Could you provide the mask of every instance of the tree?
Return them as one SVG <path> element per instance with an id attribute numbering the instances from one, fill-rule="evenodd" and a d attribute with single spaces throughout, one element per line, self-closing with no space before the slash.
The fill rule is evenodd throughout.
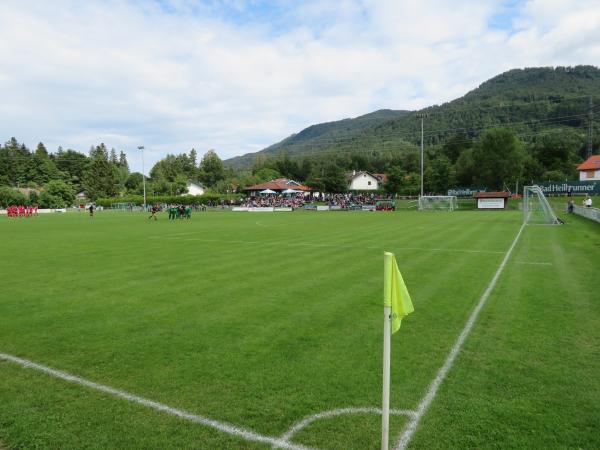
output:
<path id="1" fill-rule="evenodd" d="M 56 164 L 59 170 L 65 174 L 65 181 L 70 182 L 74 187 L 78 191 L 82 189 L 82 184 L 84 176 L 90 162 L 89 158 L 85 155 L 76 151 L 69 149 L 63 152 L 61 148 L 56 157 Z"/>
<path id="2" fill-rule="evenodd" d="M 546 171 L 556 172 L 560 172 L 564 175 L 556 180 L 564 179 L 565 176 L 572 177 L 576 177 L 576 163 L 579 158 L 577 154 L 578 149 L 585 143 L 581 135 L 575 132 L 561 131 L 554 132 L 542 135 L 536 140 L 532 146 L 532 153 Z"/>
<path id="3" fill-rule="evenodd" d="M 126 154 L 122 151 L 120 151 L 118 165 L 123 168 L 127 169 L 127 173 L 129 170 L 129 168 L 127 159 Z"/>
<path id="4" fill-rule="evenodd" d="M 325 191 L 329 193 L 342 193 L 347 191 L 347 182 L 345 174 L 342 168 L 336 165 L 331 164 L 325 169 L 324 174 L 322 181 L 324 185 Z"/>
<path id="5" fill-rule="evenodd" d="M 200 165 L 200 179 L 208 186 L 213 186 L 218 181 L 224 179 L 224 167 L 221 160 L 215 151 L 211 149 L 203 156 Z"/>
<path id="6" fill-rule="evenodd" d="M 25 175 L 25 179 L 22 181 L 33 181 L 37 185 L 42 185 L 51 180 L 57 180 L 61 179 L 65 176 L 57 167 L 54 161 L 52 160 L 38 148 L 33 156 L 28 160 Z"/>
<path id="7" fill-rule="evenodd" d="M 449 159 L 452 164 L 455 164 L 459 157 L 462 152 L 471 148 L 472 146 L 472 141 L 467 135 L 463 133 L 459 133 L 451 137 L 443 146 L 443 152 L 445 156 Z"/>
<path id="8" fill-rule="evenodd" d="M 23 144 L 19 144 L 16 138 L 12 137 L 4 146 L 0 151 L 0 176 L 8 178 L 9 184 L 15 186 L 21 184 L 25 184 L 28 180 L 27 173 L 30 168 L 29 163 L 32 157 L 31 152 Z"/>
<path id="9" fill-rule="evenodd" d="M 468 149 L 470 150 L 463 151 L 458 158 L 455 166 L 456 178 L 456 182 L 461 186 L 465 187 L 469 187 L 473 185 L 475 174 L 475 168 L 473 158 L 473 153 L 472 149 Z"/>
<path id="10" fill-rule="evenodd" d="M 36 148 L 34 155 L 39 157 L 42 158 L 47 158 L 49 157 L 48 152 L 43 143 L 41 142 L 39 142 Z"/>
<path id="11" fill-rule="evenodd" d="M 473 149 L 473 161 L 475 169 L 475 181 L 479 184 L 488 188 L 502 190 L 506 184 L 511 185 L 520 178 L 523 170 L 525 155 L 522 143 L 518 140 L 513 131 L 502 128 L 486 130 L 478 140 Z"/>
<path id="12" fill-rule="evenodd" d="M 195 169 L 197 166 L 197 152 L 193 147 L 189 155 L 190 162 Z"/>
<path id="13" fill-rule="evenodd" d="M 119 162 L 117 158 L 116 151 L 114 148 L 111 148 L 110 153 L 110 163 L 116 166 L 117 166 Z"/>
<path id="14" fill-rule="evenodd" d="M 83 183 L 87 196 L 91 199 L 95 200 L 100 197 L 113 197 L 117 195 L 119 184 L 117 176 L 117 168 L 108 161 L 108 153 L 104 144 L 101 144 L 93 149 L 90 154 L 91 162 L 84 176 Z"/>
<path id="15" fill-rule="evenodd" d="M 72 186 L 60 180 L 49 181 L 44 187 L 44 190 L 40 196 L 40 201 L 44 206 L 44 202 L 48 204 L 52 203 L 52 206 L 45 206 L 53 208 L 60 207 L 60 208 L 72 205 L 75 198 Z"/>
<path id="16" fill-rule="evenodd" d="M 455 174 L 454 169 L 450 162 L 449 158 L 443 155 L 440 155 L 430 163 L 429 167 L 431 168 L 430 187 L 430 191 L 437 194 L 445 195 L 448 189 L 455 184 Z"/>
<path id="17" fill-rule="evenodd" d="M 125 188 L 130 192 L 136 194 L 143 194 L 143 176 L 140 172 L 135 172 L 130 174 L 125 183 Z"/>
<path id="18" fill-rule="evenodd" d="M 283 155 L 283 157 L 281 157 L 274 162 L 273 168 L 279 172 L 283 177 L 296 180 L 300 178 L 301 171 L 299 166 L 297 162 L 290 159 L 287 155 Z"/>
<path id="19" fill-rule="evenodd" d="M 396 194 L 402 192 L 405 186 L 405 181 L 406 173 L 401 166 L 392 166 L 388 171 L 387 175 L 387 179 L 384 185 L 384 189 L 387 193 L 392 194 Z"/>
<path id="20" fill-rule="evenodd" d="M 255 177 L 257 181 L 258 182 L 262 182 L 269 181 L 274 179 L 281 178 L 281 175 L 277 170 L 265 167 L 259 170 L 255 173 Z"/>

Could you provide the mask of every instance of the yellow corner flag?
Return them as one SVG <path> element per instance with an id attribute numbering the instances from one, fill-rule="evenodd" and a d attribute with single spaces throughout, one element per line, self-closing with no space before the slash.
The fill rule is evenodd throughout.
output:
<path id="1" fill-rule="evenodd" d="M 400 327 L 402 318 L 414 311 L 414 308 L 409 294 L 401 274 L 398 268 L 394 254 L 388 252 L 384 252 L 384 306 L 391 307 L 391 330 L 394 334 Z"/>

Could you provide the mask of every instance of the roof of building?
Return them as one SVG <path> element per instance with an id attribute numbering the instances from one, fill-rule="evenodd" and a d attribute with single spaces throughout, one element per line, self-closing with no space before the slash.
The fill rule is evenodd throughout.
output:
<path id="1" fill-rule="evenodd" d="M 474 198 L 509 198 L 511 194 L 508 192 L 503 191 L 501 192 L 477 192 L 473 194 Z"/>
<path id="2" fill-rule="evenodd" d="M 274 191 L 282 191 L 288 189 L 294 189 L 304 191 L 313 191 L 310 187 L 302 185 L 294 180 L 290 180 L 285 178 L 278 178 L 270 181 L 249 186 L 244 189 L 246 191 L 250 191 L 270 189 Z"/>
<path id="3" fill-rule="evenodd" d="M 376 179 L 381 182 L 383 182 L 387 180 L 387 175 L 382 173 L 373 173 L 366 171 L 354 171 L 350 172 L 347 172 L 346 175 L 347 180 L 349 181 L 358 176 L 363 175 L 368 175 Z"/>
<path id="4" fill-rule="evenodd" d="M 600 170 L 600 155 L 594 155 L 590 157 L 585 161 L 577 166 L 577 170 L 581 171 L 588 170 Z"/>

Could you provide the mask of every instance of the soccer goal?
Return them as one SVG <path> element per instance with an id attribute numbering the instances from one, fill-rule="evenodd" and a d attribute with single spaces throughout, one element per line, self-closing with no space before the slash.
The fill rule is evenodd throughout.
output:
<path id="1" fill-rule="evenodd" d="M 524 219 L 524 223 L 554 224 L 558 224 L 562 223 L 558 219 L 542 190 L 538 185 L 524 187 L 523 205 Z"/>
<path id="2" fill-rule="evenodd" d="M 446 211 L 453 211 L 458 209 L 457 196 L 420 196 L 419 199 L 418 206 L 420 211 L 431 211 L 435 210 Z"/>

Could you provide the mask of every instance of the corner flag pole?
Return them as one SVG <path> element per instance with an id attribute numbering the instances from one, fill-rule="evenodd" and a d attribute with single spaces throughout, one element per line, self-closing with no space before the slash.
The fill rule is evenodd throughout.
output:
<path id="1" fill-rule="evenodd" d="M 392 262 L 393 254 L 386 252 L 384 254 L 384 334 L 383 357 L 383 381 L 382 404 L 382 427 L 381 450 L 389 450 L 389 415 L 390 393 L 390 367 L 391 345 L 391 305 L 391 288 L 391 284 Z"/>

